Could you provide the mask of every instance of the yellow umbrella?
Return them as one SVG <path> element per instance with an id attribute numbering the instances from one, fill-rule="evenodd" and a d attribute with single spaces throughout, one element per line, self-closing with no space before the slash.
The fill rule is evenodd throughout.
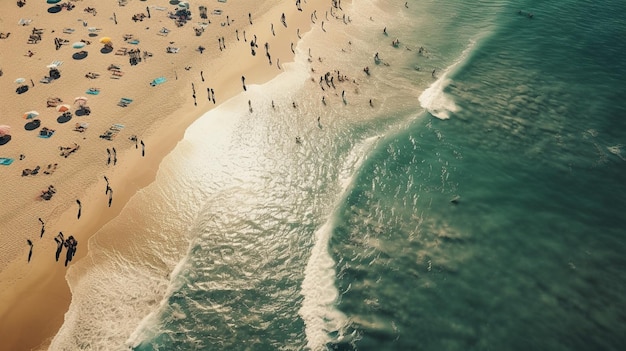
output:
<path id="1" fill-rule="evenodd" d="M 112 42 L 111 38 L 109 37 L 103 37 L 98 41 L 103 44 L 108 44 Z"/>

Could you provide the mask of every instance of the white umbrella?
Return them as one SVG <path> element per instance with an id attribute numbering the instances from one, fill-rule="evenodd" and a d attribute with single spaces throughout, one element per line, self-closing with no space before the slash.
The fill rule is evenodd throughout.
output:
<path id="1" fill-rule="evenodd" d="M 83 105 L 87 103 L 88 98 L 83 96 L 79 96 L 81 97 L 76 97 L 74 101 L 77 104 L 82 106 Z"/>
<path id="2" fill-rule="evenodd" d="M 19 78 L 15 80 L 15 83 L 20 84 L 24 83 L 26 81 L 25 78 Z"/>
<path id="3" fill-rule="evenodd" d="M 80 42 L 76 42 L 72 44 L 72 47 L 77 49 L 85 47 L 86 43 L 82 42 L 78 41 Z"/>

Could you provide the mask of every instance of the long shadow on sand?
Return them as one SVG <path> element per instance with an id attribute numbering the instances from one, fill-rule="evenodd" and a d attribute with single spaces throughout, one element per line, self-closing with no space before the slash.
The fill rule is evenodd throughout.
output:
<path id="1" fill-rule="evenodd" d="M 76 110 L 75 113 L 76 116 L 88 116 L 90 114 L 90 110 L 85 108 L 80 108 Z"/>
<path id="2" fill-rule="evenodd" d="M 41 122 L 39 119 L 35 119 L 25 124 L 24 128 L 26 129 L 24 130 L 30 131 L 34 130 L 40 127 Z"/>
<path id="3" fill-rule="evenodd" d="M 72 57 L 75 60 L 81 60 L 87 57 L 88 56 L 88 52 L 86 51 L 80 51 L 73 54 Z"/>
<path id="4" fill-rule="evenodd" d="M 57 122 L 61 124 L 65 123 L 71 120 L 72 118 L 72 114 L 68 113 L 65 113 L 57 118 Z"/>
<path id="5" fill-rule="evenodd" d="M 62 7 L 58 5 L 54 5 L 56 6 L 49 7 L 47 11 L 52 14 L 60 12 L 62 9 Z"/>
<path id="6" fill-rule="evenodd" d="M 0 146 L 3 145 L 7 144 L 11 139 L 12 138 L 11 135 L 7 135 L 0 137 Z"/>

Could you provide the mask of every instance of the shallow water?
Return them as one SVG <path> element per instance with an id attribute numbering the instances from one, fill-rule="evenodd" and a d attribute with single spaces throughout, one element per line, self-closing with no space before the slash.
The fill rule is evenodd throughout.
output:
<path id="1" fill-rule="evenodd" d="M 615 350 L 626 341 L 618 330 L 625 318 L 623 240 L 625 188 L 619 177 L 625 168 L 621 145 L 625 139 L 622 119 L 624 87 L 620 84 L 626 65 L 610 54 L 623 51 L 624 21 L 615 17 L 625 5 L 566 2 L 558 6 L 527 0 L 522 10 L 534 12 L 533 20 L 517 13 L 519 4 L 503 1 L 474 4 L 428 1 L 405 6 L 385 1 L 356 1 L 348 11 L 349 26 L 338 20 L 326 26 L 332 37 L 318 29 L 306 35 L 298 47 L 297 63 L 286 65 L 286 72 L 264 86 L 255 86 L 199 119 L 161 166 L 156 181 L 136 195 L 107 230 L 90 241 L 91 260 L 78 262 L 68 272 L 74 298 L 65 322 L 51 349 L 252 350 L 352 349 L 356 350 L 579 349 Z M 334 89 L 320 90 L 318 76 L 336 67 L 349 78 Z M 579 17 L 592 11 L 604 25 L 591 27 Z M 383 60 L 379 65 L 372 60 L 376 51 Z M 395 49 L 390 42 L 397 37 L 402 45 Z M 576 57 L 577 66 L 562 64 Z M 370 66 L 369 78 L 362 70 Z"/>

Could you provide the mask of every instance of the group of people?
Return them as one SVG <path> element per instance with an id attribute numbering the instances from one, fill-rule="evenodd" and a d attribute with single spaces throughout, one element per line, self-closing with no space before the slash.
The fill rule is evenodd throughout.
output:
<path id="1" fill-rule="evenodd" d="M 47 201 L 51 199 L 52 197 L 56 192 L 56 190 L 54 186 L 53 185 L 49 185 L 47 189 L 41 191 L 40 198 Z"/>
<path id="2" fill-rule="evenodd" d="M 72 260 L 76 252 L 78 242 L 74 237 L 70 235 L 67 239 L 64 239 L 64 236 L 61 231 L 54 239 L 57 244 L 57 248 L 55 256 L 57 262 L 63 249 L 63 247 L 67 247 L 65 266 Z"/>

